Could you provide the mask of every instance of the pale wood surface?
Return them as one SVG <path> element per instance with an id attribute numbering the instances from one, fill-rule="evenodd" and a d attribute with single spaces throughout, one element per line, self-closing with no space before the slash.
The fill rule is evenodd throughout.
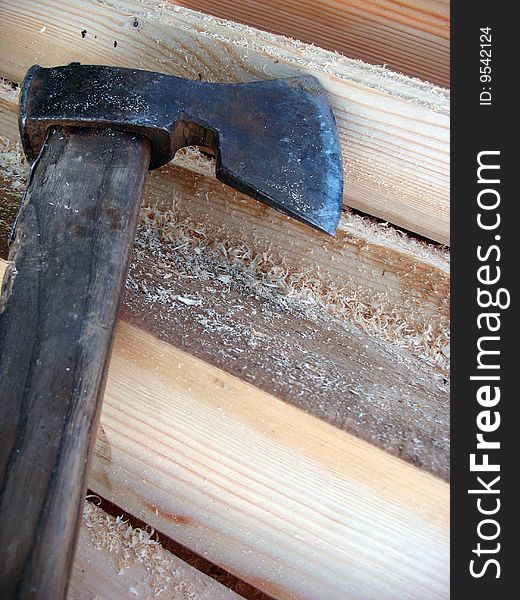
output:
<path id="1" fill-rule="evenodd" d="M 241 597 L 229 590 L 213 579 L 199 571 L 163 548 L 149 532 L 132 527 L 122 519 L 111 516 L 90 502 L 86 502 L 78 546 L 67 600 L 118 600 L 134 598 L 138 600 L 208 600 L 237 600 Z"/>
<path id="2" fill-rule="evenodd" d="M 258 588 L 279 598 L 384 599 L 448 598 L 449 575 L 449 487 L 445 483 L 245 383 L 178 350 L 129 324 L 121 323 L 117 333 L 90 482 L 91 489 L 176 540 Z"/>
<path id="3" fill-rule="evenodd" d="M 172 4 L 182 6 L 291 37 L 371 63 L 388 65 L 391 69 L 444 85 L 449 86 L 449 39 L 450 35 L 449 0 L 414 0 L 407 2 L 383 0 L 239 0 L 219 0 L 169 0 Z"/>
<path id="4" fill-rule="evenodd" d="M 166 344 L 124 324 L 116 349 L 126 352 L 113 376 L 114 398 L 107 401 L 93 480 L 101 492 L 171 535 L 267 591 L 281 597 L 305 597 L 307 590 L 317 590 L 321 597 L 447 598 L 447 485 L 342 432 L 336 430 L 254 388 L 181 353 Z M 30 63 L 56 64 L 75 60 L 139 66 L 197 78 L 232 81 L 281 76 L 300 68 L 317 74 L 331 92 L 347 153 L 347 201 L 373 214 L 390 215 L 395 222 L 402 218 L 414 224 L 417 205 L 431 237 L 447 191 L 447 95 L 432 87 L 338 59 L 332 66 L 329 56 L 294 43 L 206 19 L 181 10 L 176 13 L 158 3 L 26 3 L 3 2 L 2 41 L 10 47 L 2 74 L 19 81 Z M 141 21 L 137 32 L 128 29 L 128 21 L 135 13 Z M 243 213 L 239 197 L 234 206 L 236 223 Z M 285 231 L 283 220 L 272 231 Z M 351 253 L 368 256 L 362 249 Z M 274 226 L 268 220 L 264 232 Z M 383 282 L 380 268 L 376 281 Z"/>
<path id="5" fill-rule="evenodd" d="M 449 95 L 445 90 L 294 41 L 212 18 L 156 0 L 135 1 L 131 0 L 75 0 L 66 4 L 53 0 L 20 2 L 5 0 L 0 6 L 1 49 L 4 60 L 0 70 L 0 75 L 16 82 L 21 81 L 28 67 L 37 62 L 46 66 L 66 63 L 75 60 L 85 63 L 103 63 L 157 70 L 189 78 L 219 81 L 245 81 L 286 76 L 304 71 L 316 75 L 327 89 L 335 111 L 344 151 L 346 183 L 345 194 L 346 204 L 443 243 L 449 243 Z M 137 16 L 138 27 L 131 27 Z"/>
<path id="6" fill-rule="evenodd" d="M 142 212 L 149 224 L 140 226 L 125 303 L 126 316 L 174 345 L 314 414 L 446 479 L 449 473 L 449 420 L 447 354 L 449 266 L 445 254 L 397 235 L 392 229 L 368 224 L 358 217 L 344 218 L 337 239 L 320 235 L 201 174 L 172 165 L 150 175 L 144 203 L 161 209 Z M 0 156 L 4 169 L 0 217 L 6 220 L 5 237 L 25 185 L 19 174 L 24 172 L 12 143 Z M 206 173 L 208 164 L 199 158 L 191 166 Z M 177 298 L 187 298 L 188 306 Z"/>
<path id="7" fill-rule="evenodd" d="M 301 305 L 284 305 L 268 295 L 261 297 L 261 288 L 242 287 L 239 282 L 221 283 L 216 277 L 205 281 L 181 276 L 170 285 L 153 276 L 156 262 L 151 254 L 143 250 L 134 260 L 131 272 L 133 286 L 125 295 L 123 317 L 169 343 L 326 421 L 444 478 L 449 478 L 449 384 L 444 373 L 431 368 L 408 354 L 365 334 L 354 327 L 327 319 L 317 311 L 306 314 Z M 183 270 L 183 255 L 171 263 L 172 272 Z M 213 266 L 219 272 L 218 263 L 200 262 L 201 269 Z M 208 394 L 214 387 L 208 383 Z"/>
<path id="8" fill-rule="evenodd" d="M 279 598 L 411 598 L 446 598 L 448 582 L 448 488 L 446 484 L 223 373 L 124 323 L 118 330 L 90 487 L 135 515 L 258 588 Z"/>

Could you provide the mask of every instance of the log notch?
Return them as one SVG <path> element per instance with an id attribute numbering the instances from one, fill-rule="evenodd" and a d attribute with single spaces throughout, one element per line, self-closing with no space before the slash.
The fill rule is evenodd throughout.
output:
<path id="1" fill-rule="evenodd" d="M 294 75 L 303 71 L 316 75 L 329 93 L 335 112 L 344 150 L 347 205 L 442 243 L 449 243 L 449 93 L 434 86 L 294 41 L 209 17 L 155 0 L 136 1 L 132 0 L 75 0 L 64 5 L 53 0 L 20 2 L 5 0 L 0 6 L 5 60 L 0 68 L 0 76 L 19 83 L 31 65 L 37 62 L 49 65 L 65 64 L 75 59 L 83 63 L 102 63 L 156 70 L 195 79 L 219 81 L 246 81 Z"/>
<path id="2" fill-rule="evenodd" d="M 449 37 L 450 33 L 449 10 L 449 0 L 414 0 L 410 2 L 394 2 L 386 0 L 296 0 L 269 1 L 243 0 L 239 2 L 232 0 L 168 0 L 173 4 L 202 12 L 301 40 L 331 50 L 337 51 L 349 57 L 375 64 L 386 64 L 393 70 L 449 87 Z"/>

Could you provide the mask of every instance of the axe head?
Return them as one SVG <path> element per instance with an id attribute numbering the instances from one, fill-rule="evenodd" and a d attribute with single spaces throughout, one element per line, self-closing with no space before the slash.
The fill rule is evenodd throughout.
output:
<path id="1" fill-rule="evenodd" d="M 216 156 L 216 177 L 224 183 L 326 233 L 334 234 L 341 212 L 343 185 L 341 151 L 334 117 L 323 89 L 317 79 L 308 75 L 283 79 L 237 84 L 208 83 L 188 80 L 159 73 L 114 67 L 72 64 L 54 68 L 32 67 L 26 76 L 20 102 L 20 129 L 25 152 L 30 161 L 36 158 L 52 125 L 104 127 L 135 132 L 149 138 L 152 148 L 150 169 L 169 163 L 179 148 L 191 145 L 212 146 Z"/>

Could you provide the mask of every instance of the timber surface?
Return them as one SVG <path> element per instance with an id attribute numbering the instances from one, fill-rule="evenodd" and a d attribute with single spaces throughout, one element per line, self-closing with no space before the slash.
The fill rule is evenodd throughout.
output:
<path id="1" fill-rule="evenodd" d="M 449 521 L 449 488 L 445 483 L 395 458 L 214 367 L 192 357 L 140 329 L 121 322 L 116 336 L 89 488 L 262 591 L 284 600 L 318 597 L 333 600 L 343 597 L 359 600 L 383 597 L 387 600 L 445 599 L 448 595 Z"/>
<path id="2" fill-rule="evenodd" d="M 442 369 L 429 365 L 403 349 L 382 341 L 343 320 L 332 318 L 324 311 L 306 310 L 297 303 L 281 300 L 279 294 L 264 294 L 238 274 L 228 275 L 227 262 L 222 255 L 205 249 L 200 255 L 190 247 L 183 253 L 175 242 L 158 242 L 155 233 L 141 226 L 137 236 L 131 265 L 129 286 L 124 297 L 123 310 L 124 318 L 162 339 L 267 391 L 428 471 L 447 479 L 449 475 L 449 383 L 447 373 Z"/>
<path id="3" fill-rule="evenodd" d="M 72 60 L 88 63 L 101 63 L 155 70 L 193 79 L 230 82 L 285 77 L 307 72 L 317 76 L 327 91 L 336 116 L 344 154 L 345 182 L 345 204 L 441 243 L 449 243 L 449 93 L 432 85 L 291 40 L 206 16 L 156 0 L 74 0 L 65 4 L 54 0 L 18 2 L 14 0 L 4 0 L 0 6 L 1 39 L 3 59 L 0 75 L 14 82 L 20 82 L 31 65 L 37 62 L 46 65 L 66 64 Z"/>
<path id="4" fill-rule="evenodd" d="M 218 182 L 214 177 L 214 166 L 211 161 L 192 151 L 185 154 L 179 153 L 172 163 L 149 174 L 145 192 L 144 205 L 156 208 L 163 212 L 175 210 L 175 219 L 203 231 L 216 243 L 246 245 L 251 252 L 268 256 L 271 261 L 319 283 L 329 297 L 336 296 L 334 301 L 349 320 L 360 320 L 385 339 L 398 339 L 417 354 L 427 354 L 436 361 L 449 340 L 449 252 L 412 238 L 391 227 L 386 227 L 351 213 L 343 214 L 335 237 L 325 236 Z M 0 132 L 6 139 L 5 150 L 0 152 L 0 168 L 4 162 L 5 186 L 4 225 L 7 236 L 9 215 L 14 216 L 13 185 L 18 191 L 23 188 L 23 169 L 14 149 L 18 139 L 17 112 L 17 95 L 10 90 L 3 94 L 0 87 Z"/>
<path id="5" fill-rule="evenodd" d="M 7 259 L 8 253 L 8 242 L 15 218 L 20 205 L 20 193 L 12 189 L 10 185 L 1 186 L 0 193 L 0 258 Z M 0 186 L 3 182 L 2 177 L 0 172 Z"/>
<path id="6" fill-rule="evenodd" d="M 445 483 L 209 365 L 136 328 L 122 323 L 116 339 L 90 486 L 95 491 L 230 572 L 276 598 L 364 599 L 429 600 L 448 597 L 448 557 L 449 489 Z"/>
<path id="7" fill-rule="evenodd" d="M 174 227 L 172 240 L 161 240 L 161 230 L 156 224 L 149 232 L 141 225 L 135 246 L 130 285 L 124 301 L 124 315 L 134 323 L 147 328 L 160 337 L 246 380 L 443 478 L 449 477 L 449 387 L 447 370 L 434 367 L 407 351 L 374 336 L 374 331 L 365 332 L 344 319 L 330 318 L 325 310 L 305 310 L 306 302 L 285 301 L 278 291 L 261 295 L 265 288 L 254 273 L 249 283 L 239 267 L 230 269 L 229 257 L 191 242 L 198 237 L 211 236 L 213 247 L 231 241 L 232 250 L 270 256 L 288 269 L 298 269 L 312 280 L 317 268 L 325 286 L 354 281 L 357 287 L 346 291 L 347 304 L 362 300 L 367 316 L 380 305 L 384 319 L 396 319 L 399 327 L 411 332 L 411 340 L 426 327 L 446 327 L 448 318 L 449 272 L 440 259 L 435 263 L 435 253 L 423 257 L 414 244 L 384 245 L 377 239 L 341 231 L 336 239 L 321 235 L 232 190 L 211 178 L 171 165 L 149 175 L 144 202 L 166 210 L 175 205 L 179 214 L 163 228 Z M 9 178 L 0 186 L 11 213 L 24 185 L 13 192 Z M 186 218 L 192 239 L 177 239 L 175 220 L 184 223 Z M 208 218 L 217 229 L 205 231 Z M 5 200 L 0 200 L 0 214 L 4 215 Z M 6 218 L 5 235 L 12 222 Z"/>
<path id="8" fill-rule="evenodd" d="M 149 528 L 144 530 L 131 527 L 121 516 L 118 520 L 90 502 L 86 502 L 84 510 L 82 525 L 67 600 L 120 600 L 124 598 L 171 600 L 239 600 L 240 596 L 164 549 L 155 539 Z"/>
<path id="9" fill-rule="evenodd" d="M 381 342 L 352 325 L 313 311 L 310 315 L 297 306 L 284 304 L 271 295 L 264 296 L 235 279 L 219 281 L 220 263 L 212 257 L 199 265 L 208 274 L 201 278 L 177 276 L 164 281 L 164 272 L 157 268 L 157 262 L 168 262 L 168 273 L 183 273 L 183 255 L 169 254 L 166 246 L 160 259 L 148 249 L 149 239 L 138 236 L 130 273 L 134 284 L 124 297 L 123 318 L 161 339 L 321 418 L 335 426 L 370 442 L 397 456 L 446 479 L 449 475 L 449 385 L 446 374 L 411 356 L 407 352 Z"/>
<path id="10" fill-rule="evenodd" d="M 382 0 L 265 0 L 219 0 L 169 0 L 172 4 L 181 6 L 291 37 L 371 63 L 387 65 L 393 70 L 449 87 L 449 39 L 450 35 L 449 0 L 413 0 L 409 2 Z"/>
<path id="11" fill-rule="evenodd" d="M 176 215 L 161 228 L 157 225 L 147 234 L 142 227 L 135 247 L 131 286 L 125 298 L 125 315 L 136 324 L 206 360 L 221 367 L 401 457 L 445 478 L 449 476 L 449 387 L 447 370 L 430 366 L 406 350 L 384 341 L 373 328 L 365 332 L 347 323 L 352 306 L 359 305 L 362 320 L 381 314 L 381 328 L 388 319 L 402 339 L 420 340 L 427 330 L 442 341 L 449 317 L 449 264 L 444 254 L 396 235 L 387 239 L 382 228 L 360 228 L 343 219 L 336 239 L 321 235 L 232 190 L 208 176 L 170 164 L 148 176 L 144 204 L 166 211 L 175 207 Z M 266 256 L 274 263 L 327 287 L 346 287 L 340 294 L 348 319 L 328 319 L 325 311 L 299 311 L 294 301 L 289 312 L 277 292 L 264 298 L 257 293 L 265 288 L 254 274 L 248 287 L 244 287 L 226 258 L 192 243 L 197 238 L 253 256 Z M 2 214 L 7 231 L 23 186 L 18 179 L 16 192 L 7 174 L 2 186 Z M 2 132 L 16 139 L 15 102 L 4 102 L 0 113 Z M 176 221 L 190 230 L 191 239 L 177 239 Z M 158 239 L 164 234 L 172 236 L 170 242 Z M 186 298 L 189 305 L 174 297 Z"/>

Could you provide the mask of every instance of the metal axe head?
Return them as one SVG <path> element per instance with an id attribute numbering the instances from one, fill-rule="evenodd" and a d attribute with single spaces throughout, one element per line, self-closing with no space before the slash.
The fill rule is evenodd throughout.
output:
<path id="1" fill-rule="evenodd" d="M 191 145 L 210 146 L 216 153 L 216 177 L 228 185 L 326 233 L 334 234 L 340 216 L 343 186 L 341 151 L 334 117 L 323 89 L 316 78 L 308 75 L 283 79 L 237 84 L 205 83 L 147 71 L 104 66 L 72 65 L 53 68 L 32 67 L 24 81 L 20 107 L 20 129 L 25 152 L 30 161 L 36 159 L 51 125 L 106 127 L 139 133 L 150 139 L 152 150 L 150 168 L 156 168 L 170 161 L 179 148 Z"/>

